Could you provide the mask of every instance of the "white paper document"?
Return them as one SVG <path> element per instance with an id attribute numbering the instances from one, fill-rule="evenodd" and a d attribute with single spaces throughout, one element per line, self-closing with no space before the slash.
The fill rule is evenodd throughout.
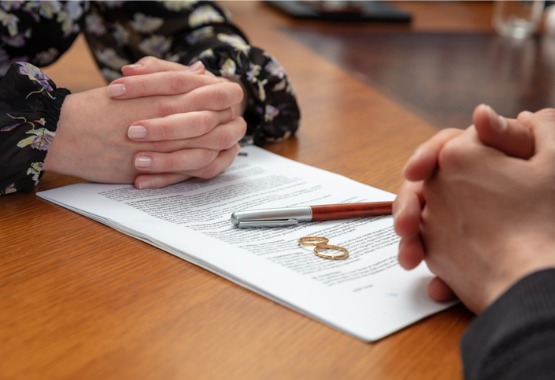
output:
<path id="1" fill-rule="evenodd" d="M 423 264 L 413 271 L 404 271 L 397 263 L 398 239 L 393 229 L 393 217 L 387 216 L 307 223 L 301 223 L 297 226 L 239 229 L 231 224 L 230 217 L 233 212 L 249 209 L 392 200 L 394 195 L 336 174 L 290 160 L 256 147 L 243 147 L 246 156 L 238 156 L 233 165 L 217 177 L 209 180 L 190 180 L 163 189 L 151 190 L 136 190 L 132 186 L 82 183 L 42 192 L 38 196 L 105 224 L 119 231 L 137 238 L 219 275 L 288 307 L 365 341 L 375 341 L 451 305 L 436 303 L 427 298 L 425 287 L 432 275 Z M 325 236 L 333 244 L 347 248 L 351 256 L 344 260 L 327 260 L 317 256 L 310 249 L 298 247 L 298 239 L 305 236 Z"/>

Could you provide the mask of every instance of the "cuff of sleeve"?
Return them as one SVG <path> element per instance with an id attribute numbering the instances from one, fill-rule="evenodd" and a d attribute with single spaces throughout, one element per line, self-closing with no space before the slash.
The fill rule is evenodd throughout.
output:
<path id="1" fill-rule="evenodd" d="M 57 88 L 51 93 L 52 98 L 47 101 L 45 112 L 45 118 L 44 133 L 37 135 L 39 149 L 33 149 L 31 166 L 27 172 L 27 177 L 17 184 L 17 190 L 24 192 L 31 192 L 38 184 L 43 175 L 43 165 L 51 143 L 55 136 L 61 112 L 61 108 L 66 97 L 71 92 L 67 89 L 63 88 Z"/>
<path id="2" fill-rule="evenodd" d="M 255 145 L 261 146 L 268 142 L 272 142 L 284 140 L 294 135 L 299 126 L 300 118 L 300 111 L 294 91 L 283 67 L 270 55 L 257 47 L 251 46 L 249 53 L 249 61 L 253 63 L 247 67 L 241 75 L 241 79 L 248 91 L 248 101 L 244 116 L 248 126 L 247 135 Z"/>
<path id="3" fill-rule="evenodd" d="M 61 109 L 64 101 L 67 95 L 71 93 L 68 89 L 64 88 L 55 88 L 53 95 L 53 99 L 50 100 L 50 107 L 47 108 L 46 113 L 46 124 L 45 126 L 49 131 L 54 132 L 57 130 L 58 123 L 61 113 Z"/>
<path id="4" fill-rule="evenodd" d="M 63 102 L 70 91 L 63 88 L 57 88 L 53 81 L 38 68 L 26 62 L 19 62 L 12 65 L 2 80 L 2 86 L 0 90 L 0 97 L 7 112 L 0 114 L 0 127 L 3 127 L 4 138 L 2 142 L 4 171 L 0 179 L 0 194 L 20 191 L 29 192 L 33 190 L 38 183 L 42 175 L 42 168 L 47 152 L 54 137 L 60 115 Z"/>
<path id="5" fill-rule="evenodd" d="M 267 142 L 284 140 L 293 135 L 299 127 L 300 119 L 300 111 L 295 94 L 283 67 L 269 54 L 263 50 L 253 46 L 249 46 L 238 40 L 233 44 L 222 44 L 198 56 L 208 69 L 218 75 L 230 78 L 234 77 L 240 80 L 246 92 L 247 102 L 244 118 L 247 123 L 247 132 L 243 143 L 259 145 L 263 145 Z"/>
<path id="6" fill-rule="evenodd" d="M 525 277 L 516 283 L 479 316 L 474 320 L 462 339 L 461 346 L 462 359 L 464 365 L 465 379 L 477 379 L 482 377 L 486 365 L 492 370 L 496 368 L 492 363 L 494 358 L 502 355 L 503 348 L 510 348 L 515 342 L 535 329 L 554 323 L 555 313 L 555 269 L 547 269 L 536 272 Z"/>

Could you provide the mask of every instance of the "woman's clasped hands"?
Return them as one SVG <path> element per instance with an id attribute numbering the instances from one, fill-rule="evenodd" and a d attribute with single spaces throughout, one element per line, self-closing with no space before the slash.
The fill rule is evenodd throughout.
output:
<path id="1" fill-rule="evenodd" d="M 158 188 L 177 183 L 192 177 L 211 178 L 225 170 L 233 161 L 239 151 L 238 142 L 245 136 L 246 124 L 241 116 L 244 108 L 244 92 L 240 85 L 224 78 L 218 77 L 205 70 L 201 62 L 187 66 L 146 56 L 133 65 L 125 66 L 122 70 L 124 76 L 104 87 L 68 95 L 63 104 L 55 138 L 45 160 L 44 169 L 83 178 L 90 181 L 110 183 L 132 183 L 139 189 Z"/>

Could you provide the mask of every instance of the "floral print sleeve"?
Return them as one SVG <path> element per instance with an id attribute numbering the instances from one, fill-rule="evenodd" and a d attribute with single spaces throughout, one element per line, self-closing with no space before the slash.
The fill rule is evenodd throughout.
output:
<path id="1" fill-rule="evenodd" d="M 109 81 L 121 76 L 121 67 L 148 55 L 188 65 L 200 60 L 213 73 L 241 83 L 247 95 L 247 106 L 244 116 L 248 126 L 243 143 L 260 145 L 285 139 L 293 135 L 299 126 L 300 114 L 296 98 L 285 70 L 270 53 L 251 45 L 240 29 L 232 23 L 229 14 L 222 8 L 210 1 L 1 1 L 0 6 L 0 83 L 0 194 L 18 191 L 32 191 L 42 173 L 42 167 L 50 141 L 54 136 L 61 107 L 68 90 L 59 88 L 37 68 L 54 63 L 71 45 L 80 33 L 84 34 L 91 51 L 104 77 Z"/>
<path id="2" fill-rule="evenodd" d="M 245 36 L 232 22 L 225 10 L 211 1 L 137 1 L 92 2 L 86 18 L 85 35 L 98 65 L 106 79 L 112 80 L 120 76 L 120 70 L 123 65 L 133 63 L 145 56 L 149 55 L 188 65 L 200 59 L 210 71 L 217 75 L 240 81 L 247 93 L 247 108 L 244 116 L 248 126 L 244 142 L 262 145 L 267 142 L 284 140 L 294 134 L 299 125 L 300 113 L 294 92 L 284 69 L 270 53 L 251 45 Z"/>
<path id="3" fill-rule="evenodd" d="M 7 73 L 0 81 L 0 194 L 12 193 L 17 191 L 28 192 L 33 190 L 42 174 L 42 167 L 46 154 L 55 132 L 60 113 L 62 102 L 69 91 L 62 88 L 56 88 L 55 84 L 41 71 L 33 65 L 26 63 L 16 63 L 11 66 Z"/>

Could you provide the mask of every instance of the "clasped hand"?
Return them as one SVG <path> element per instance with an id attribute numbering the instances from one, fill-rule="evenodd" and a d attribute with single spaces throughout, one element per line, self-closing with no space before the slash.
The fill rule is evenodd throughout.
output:
<path id="1" fill-rule="evenodd" d="M 246 131 L 246 124 L 242 117 L 244 94 L 240 85 L 224 78 L 217 77 L 206 71 L 201 62 L 189 67 L 147 56 L 134 64 L 123 68 L 123 76 L 105 87 L 68 95 L 63 104 L 55 138 L 46 157 L 44 169 L 78 177 L 91 181 L 109 183 L 133 183 L 138 189 L 163 187 L 192 177 L 211 178 L 225 170 L 234 160 L 239 150 L 238 141 L 242 139 Z"/>
<path id="2" fill-rule="evenodd" d="M 473 117 L 474 124 L 466 130 L 445 129 L 419 147 L 407 163 L 404 171 L 405 181 L 394 204 L 395 229 L 400 237 L 399 264 L 406 269 L 412 269 L 424 261 L 436 277 L 429 283 L 428 292 L 431 298 L 438 301 L 446 301 L 458 297 L 468 308 L 477 313 L 481 312 L 518 280 L 535 271 L 555 266 L 555 109 L 546 109 L 536 113 L 524 112 L 515 119 L 500 118 L 490 107 L 481 105 L 475 111 Z"/>

